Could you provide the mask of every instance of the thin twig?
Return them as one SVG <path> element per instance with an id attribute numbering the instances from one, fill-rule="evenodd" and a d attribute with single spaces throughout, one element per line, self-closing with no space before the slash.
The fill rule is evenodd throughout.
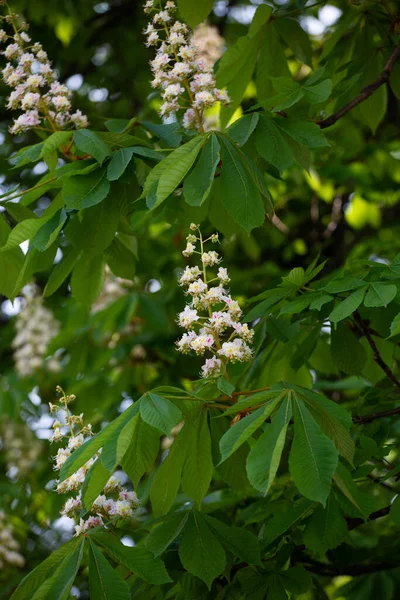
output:
<path id="1" fill-rule="evenodd" d="M 354 423 L 359 424 L 369 423 L 377 419 L 383 418 L 395 415 L 400 414 L 400 407 L 397 408 L 377 413 L 373 413 L 368 415 L 359 416 L 361 415 L 356 415 L 352 418 Z"/>
<path id="2" fill-rule="evenodd" d="M 396 62 L 400 55 L 400 45 L 398 45 L 386 63 L 382 73 L 378 76 L 376 80 L 363 88 L 358 96 L 352 100 L 338 111 L 332 115 L 321 121 L 317 122 L 321 129 L 329 127 L 336 123 L 341 118 L 354 108 L 371 96 L 378 88 L 388 81 L 391 72 Z"/>
<path id="3" fill-rule="evenodd" d="M 389 366 L 385 363 L 370 333 L 368 328 L 362 319 L 357 309 L 353 314 L 355 320 L 359 327 L 361 331 L 365 336 L 373 352 L 375 361 L 384 372 L 389 379 L 398 387 L 400 388 L 400 382 L 397 378 L 393 373 Z"/>
<path id="4" fill-rule="evenodd" d="M 334 199 L 332 207 L 331 215 L 331 219 L 328 225 L 323 233 L 323 238 L 329 238 L 333 234 L 336 229 L 338 225 L 340 220 L 343 202 L 342 198 L 343 197 L 339 196 Z"/>

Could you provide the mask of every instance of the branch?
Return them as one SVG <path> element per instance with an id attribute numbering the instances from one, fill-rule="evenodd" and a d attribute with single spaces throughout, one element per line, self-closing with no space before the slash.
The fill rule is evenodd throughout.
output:
<path id="1" fill-rule="evenodd" d="M 363 321 L 357 309 L 353 314 L 354 318 L 362 332 L 365 336 L 374 354 L 374 360 L 384 372 L 389 379 L 398 387 L 400 388 L 400 382 L 393 373 L 389 366 L 384 362 L 378 349 L 372 337 L 371 336 L 368 328 Z M 400 53 L 400 45 L 399 47 L 399 55 Z"/>
<path id="2" fill-rule="evenodd" d="M 400 414 L 400 407 L 385 411 L 362 416 L 357 415 L 353 416 L 353 423 L 360 424 L 369 423 L 377 419 L 391 416 L 395 415 Z"/>
<path id="3" fill-rule="evenodd" d="M 317 123 L 320 127 L 322 129 L 332 126 L 334 124 L 351 110 L 371 96 L 378 88 L 388 81 L 391 72 L 397 60 L 400 56 L 400 45 L 398 45 L 388 60 L 381 74 L 378 76 L 376 80 L 363 88 L 358 96 L 352 100 L 338 111 L 325 119 Z"/>

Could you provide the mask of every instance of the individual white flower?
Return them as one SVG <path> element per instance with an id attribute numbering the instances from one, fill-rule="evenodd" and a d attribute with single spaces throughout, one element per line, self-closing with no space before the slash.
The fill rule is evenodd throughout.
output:
<path id="1" fill-rule="evenodd" d="M 172 32 L 170 35 L 168 39 L 168 43 L 172 46 L 178 46 L 184 44 L 185 44 L 186 41 L 184 36 L 182 33 Z"/>
<path id="2" fill-rule="evenodd" d="M 230 280 L 227 269 L 223 267 L 219 267 L 217 275 L 218 279 L 220 279 L 220 280 L 222 284 L 227 283 L 229 283 Z"/>
<path id="3" fill-rule="evenodd" d="M 57 453 L 57 454 L 55 458 L 55 467 L 53 467 L 57 470 L 60 470 L 63 464 L 64 464 L 71 454 L 71 452 L 69 448 L 60 448 Z"/>
<path id="4" fill-rule="evenodd" d="M 59 96 L 53 96 L 51 100 L 53 106 L 59 111 L 66 111 L 70 109 L 71 108 L 71 104 L 67 97 L 66 97 L 62 95 L 57 95 Z"/>
<path id="5" fill-rule="evenodd" d="M 198 315 L 196 310 L 191 308 L 187 305 L 184 310 L 184 311 L 179 314 L 178 322 L 181 328 L 182 327 L 188 329 L 199 319 L 199 315 Z"/>
<path id="6" fill-rule="evenodd" d="M 133 510 L 130 502 L 123 500 L 119 500 L 114 503 L 114 505 L 111 514 L 125 518 L 132 516 L 133 512 Z"/>
<path id="7" fill-rule="evenodd" d="M 201 274 L 201 272 L 198 266 L 192 267 L 187 266 L 181 276 L 179 280 L 180 285 L 187 285 L 193 281 L 199 278 Z"/>
<path id="8" fill-rule="evenodd" d="M 170 114 L 178 111 L 180 107 L 179 106 L 178 101 L 175 97 L 175 99 L 169 102 L 164 102 L 161 106 L 159 112 L 161 116 L 166 116 L 170 115 Z"/>
<path id="9" fill-rule="evenodd" d="M 184 93 L 184 88 L 179 84 L 171 84 L 166 87 L 163 95 L 166 100 L 170 100 Z"/>
<path id="10" fill-rule="evenodd" d="M 200 91 L 195 94 L 195 99 L 193 103 L 194 106 L 198 108 L 208 107 L 212 106 L 215 102 L 215 98 L 214 98 L 213 94 L 207 91 Z"/>
<path id="11" fill-rule="evenodd" d="M 0 43 L 3 43 L 7 38 L 8 37 L 6 31 L 2 29 L 0 29 Z"/>
<path id="12" fill-rule="evenodd" d="M 186 129 L 190 129 L 196 126 L 196 114 L 194 110 L 195 109 L 190 108 L 185 111 L 183 118 L 183 127 Z"/>
<path id="13" fill-rule="evenodd" d="M 220 262 L 220 258 L 217 252 L 213 251 L 208 251 L 210 252 L 206 252 L 201 255 L 201 260 L 203 264 L 203 265 L 210 266 L 210 267 Z"/>
<path id="14" fill-rule="evenodd" d="M 13 43 L 9 45 L 8 45 L 6 49 L 3 53 L 4 55 L 7 59 L 12 59 L 18 57 L 23 53 L 18 43 Z"/>
<path id="15" fill-rule="evenodd" d="M 187 333 L 184 333 L 182 337 L 178 340 L 176 342 L 177 348 L 180 352 L 184 353 L 188 353 L 190 351 L 192 342 L 196 339 L 197 336 L 196 333 L 192 330 Z"/>
<path id="16" fill-rule="evenodd" d="M 78 129 L 86 128 L 89 125 L 87 116 L 83 114 L 80 110 L 78 110 L 70 116 L 70 120 L 76 127 Z"/>
<path id="17" fill-rule="evenodd" d="M 70 437 L 68 443 L 68 448 L 72 451 L 76 449 L 82 445 L 84 440 L 84 436 L 80 433 L 79 435 L 73 436 Z"/>
<path id="18" fill-rule="evenodd" d="M 148 35 L 146 45 L 148 47 L 156 45 L 159 39 L 159 34 L 155 31 L 153 31 Z"/>
<path id="19" fill-rule="evenodd" d="M 220 90 L 216 88 L 213 91 L 215 98 L 219 101 L 224 105 L 227 105 L 231 103 L 231 100 L 226 90 Z"/>
<path id="20" fill-rule="evenodd" d="M 154 0 L 147 0 L 143 6 L 144 11 L 146 14 L 150 13 L 153 8 L 154 2 Z"/>
<path id="21" fill-rule="evenodd" d="M 209 334 L 201 334 L 196 337 L 192 340 L 190 345 L 191 349 L 195 351 L 197 354 L 202 355 L 208 349 L 213 347 L 215 341 L 213 336 Z"/>
<path id="22" fill-rule="evenodd" d="M 213 375 L 219 374 L 221 370 L 222 364 L 221 360 L 215 357 L 213 357 L 209 359 L 206 359 L 204 364 L 201 369 L 201 376 L 205 378 L 209 377 Z"/>
<path id="23" fill-rule="evenodd" d="M 169 74 L 171 78 L 181 78 L 182 76 L 186 76 L 190 74 L 192 69 L 191 65 L 187 62 L 177 62 L 172 69 Z"/>
<path id="24" fill-rule="evenodd" d="M 196 246 L 189 242 L 186 247 L 184 251 L 182 251 L 182 254 L 187 257 L 191 256 L 194 253 Z"/>
<path id="25" fill-rule="evenodd" d="M 216 332 L 221 332 L 225 331 L 229 327 L 234 327 L 234 323 L 230 314 L 226 312 L 218 311 L 213 313 L 209 320 L 212 327 Z"/>
<path id="26" fill-rule="evenodd" d="M 229 297 L 225 299 L 225 300 L 228 310 L 233 316 L 240 317 L 242 313 L 242 311 L 237 301 L 233 300 L 233 299 Z"/>
<path id="27" fill-rule="evenodd" d="M 160 23 L 162 24 L 167 23 L 171 20 L 171 16 L 167 10 L 166 10 L 158 12 L 154 17 L 153 20 L 154 23 Z"/>
<path id="28" fill-rule="evenodd" d="M 104 488 L 104 493 L 109 493 L 120 489 L 120 482 L 115 476 L 111 476 L 106 484 Z"/>
<path id="29" fill-rule="evenodd" d="M 31 74 L 27 79 L 26 84 L 28 88 L 33 88 L 35 89 L 41 87 L 45 84 L 45 82 L 44 78 L 40 75 L 36 74 Z"/>
<path id="30" fill-rule="evenodd" d="M 39 103 L 40 99 L 40 94 L 38 93 L 29 92 L 25 94 L 25 95 L 21 100 L 21 108 L 24 110 L 28 110 L 37 107 Z"/>
<path id="31" fill-rule="evenodd" d="M 206 291 L 208 286 L 205 282 L 200 279 L 198 279 L 190 284 L 188 288 L 187 293 L 193 296 L 196 295 L 200 294 Z"/>

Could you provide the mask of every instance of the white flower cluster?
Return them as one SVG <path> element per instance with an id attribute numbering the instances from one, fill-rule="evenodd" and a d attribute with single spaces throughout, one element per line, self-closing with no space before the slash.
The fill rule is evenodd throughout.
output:
<path id="1" fill-rule="evenodd" d="M 119 298 L 125 295 L 130 287 L 133 285 L 132 281 L 120 278 L 114 275 L 108 266 L 105 267 L 105 276 L 103 288 L 100 294 L 92 306 L 91 310 L 92 314 L 102 311 L 112 304 Z"/>
<path id="2" fill-rule="evenodd" d="M 170 1 L 165 2 L 164 10 L 155 9 L 153 0 L 149 0 L 144 4 L 144 9 L 147 14 L 153 14 L 152 21 L 143 32 L 147 35 L 146 45 L 157 47 L 156 57 L 150 63 L 154 77 L 151 86 L 162 90 L 163 103 L 160 109 L 160 116 L 167 117 L 174 114 L 181 109 L 185 109 L 183 120 L 183 126 L 187 129 L 198 129 L 203 132 L 203 123 L 204 111 L 208 108 L 215 105 L 218 101 L 225 105 L 230 102 L 227 92 L 216 88 L 215 78 L 212 71 L 212 65 L 199 56 L 190 31 L 186 24 L 174 19 L 173 14 L 176 9 L 175 3 Z"/>
<path id="3" fill-rule="evenodd" d="M 22 477 L 28 473 L 40 455 L 42 450 L 42 444 L 36 437 L 30 428 L 25 423 L 14 423 L 4 417 L 1 432 L 2 449 L 5 455 L 7 475 L 13 479 L 17 477 Z"/>
<path id="4" fill-rule="evenodd" d="M 118 518 L 128 518 L 132 516 L 139 503 L 136 492 L 127 490 L 121 486 L 120 482 L 115 476 L 111 476 L 105 486 L 102 493 L 95 500 L 90 510 L 90 514 L 86 519 L 80 518 L 75 530 L 77 536 L 92 528 L 105 525 L 105 522 Z M 49 441 L 56 442 L 67 441 L 67 445 L 59 449 L 54 459 L 55 463 L 54 469 L 59 470 L 74 451 L 82 445 L 87 437 L 92 435 L 92 425 L 83 426 L 83 414 L 74 415 L 69 412 L 68 404 L 76 399 L 74 395 L 67 396 L 59 386 L 56 390 L 63 395 L 60 400 L 62 407 L 50 404 L 51 413 L 60 411 L 64 413 L 64 424 L 57 420 L 53 423 L 53 434 Z M 57 483 L 57 493 L 77 492 L 76 496 L 68 499 L 61 511 L 61 515 L 76 519 L 82 508 L 81 489 L 88 471 L 99 458 L 100 453 L 98 452 L 74 473 L 63 481 Z"/>
<path id="5" fill-rule="evenodd" d="M 7 566 L 14 567 L 23 567 L 25 563 L 24 557 L 19 552 L 20 545 L 14 537 L 14 533 L 12 525 L 11 525 L 7 516 L 4 511 L 0 511 L 0 570 L 4 570 Z"/>
<path id="6" fill-rule="evenodd" d="M 217 275 L 210 280 L 206 269 L 218 266 L 221 260 L 217 252 L 213 251 L 204 252 L 204 245 L 209 241 L 214 243 L 218 241 L 218 235 L 214 234 L 204 241 L 198 225 L 191 224 L 190 229 L 197 233 L 187 236 L 187 246 L 183 252 L 183 256 L 200 255 L 201 266 L 187 267 L 180 278 L 180 285 L 186 287 L 186 293 L 192 300 L 179 315 L 177 324 L 188 330 L 176 343 L 178 350 L 183 353 L 187 353 L 192 350 L 199 355 L 204 355 L 206 351 L 212 353 L 212 357 L 206 359 L 201 371 L 202 377 L 214 376 L 224 373 L 228 362 L 242 362 L 250 360 L 252 351 L 248 344 L 253 341 L 254 331 L 239 321 L 242 312 L 237 301 L 233 300 L 228 290 L 224 287 L 230 280 L 226 268 L 218 267 Z M 212 281 L 215 285 L 209 286 Z"/>
<path id="7" fill-rule="evenodd" d="M 17 333 L 12 342 L 12 346 L 14 350 L 14 357 L 16 369 L 21 377 L 29 376 L 37 369 L 41 367 L 44 363 L 43 359 L 45 355 L 47 347 L 51 340 L 59 333 L 60 325 L 51 312 L 43 304 L 42 299 L 38 294 L 37 288 L 33 285 L 29 285 L 24 288 L 23 293 L 23 298 L 24 308 L 17 314 L 15 325 Z M 53 357 L 45 365 L 51 372 L 59 372 L 61 367 L 57 358 Z"/>
<path id="8" fill-rule="evenodd" d="M 224 40 L 219 33 L 218 29 L 205 23 L 202 23 L 196 27 L 193 33 L 193 42 L 197 49 L 198 55 L 202 59 L 203 59 L 211 68 L 222 55 L 224 48 Z"/>
<path id="9" fill-rule="evenodd" d="M 70 126 L 78 129 L 88 127 L 87 117 L 79 110 L 71 114 L 71 92 L 67 87 L 59 82 L 46 53 L 39 42 L 33 43 L 30 37 L 26 32 L 26 25 L 17 28 L 17 15 L 12 14 L 4 19 L 13 26 L 13 35 L 8 35 L 4 29 L 0 29 L 0 43 L 8 44 L 2 53 L 8 62 L 2 72 L 5 83 L 13 89 L 8 98 L 7 108 L 13 110 L 20 109 L 24 112 L 15 120 L 9 131 L 13 134 L 17 134 L 33 128 L 38 128 L 48 130 L 52 132 Z"/>

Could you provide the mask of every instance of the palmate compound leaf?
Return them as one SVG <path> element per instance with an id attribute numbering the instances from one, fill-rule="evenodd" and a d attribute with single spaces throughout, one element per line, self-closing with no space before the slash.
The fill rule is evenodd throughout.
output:
<path id="1" fill-rule="evenodd" d="M 249 115 L 246 115 L 237 120 L 227 129 L 226 133 L 234 142 L 240 146 L 243 146 L 248 140 L 252 134 L 256 127 L 260 117 L 259 113 L 255 112 Z"/>
<path id="2" fill-rule="evenodd" d="M 129 600 L 131 596 L 128 583 L 124 580 L 118 572 L 112 567 L 103 554 L 96 546 L 93 541 L 89 537 L 89 583 L 90 597 L 99 600 Z"/>
<path id="3" fill-rule="evenodd" d="M 282 395 L 278 393 L 265 405 L 259 408 L 236 423 L 223 435 L 220 441 L 221 463 L 225 460 L 253 435 L 254 433 L 271 414 L 282 399 Z"/>
<path id="4" fill-rule="evenodd" d="M 285 441 L 287 429 L 292 413 L 292 409 L 290 399 L 286 398 L 281 405 L 272 418 L 270 424 L 266 424 L 266 429 L 251 449 L 247 459 L 246 469 L 250 483 L 258 490 L 266 494 L 270 488 L 272 484 L 279 466 L 280 461 Z"/>
<path id="5" fill-rule="evenodd" d="M 244 229 L 249 232 L 256 227 L 263 225 L 265 217 L 265 209 L 263 200 L 255 182 L 252 174 L 240 150 L 226 138 L 221 137 L 222 159 L 222 167 L 220 181 L 222 199 L 225 207 L 230 216 Z"/>
<path id="6" fill-rule="evenodd" d="M 185 525 L 182 539 L 179 548 L 179 556 L 183 566 L 188 572 L 200 578 L 211 590 L 211 585 L 214 579 L 223 572 L 226 562 L 226 556 L 223 548 L 218 539 L 201 513 L 196 511 L 191 513 Z"/>
<path id="7" fill-rule="evenodd" d="M 183 192 L 186 202 L 191 206 L 200 206 L 207 198 L 210 192 L 214 179 L 216 169 L 220 160 L 220 146 L 216 134 L 211 134 L 207 140 L 193 169 L 185 179 L 183 186 Z"/>
<path id="8" fill-rule="evenodd" d="M 332 440 L 325 435 L 319 425 L 313 418 L 300 397 L 293 391 L 292 395 L 294 424 L 294 439 L 289 458 L 289 469 L 298 490 L 307 498 L 325 504 L 331 488 L 332 478 L 338 465 L 338 452 Z"/>

